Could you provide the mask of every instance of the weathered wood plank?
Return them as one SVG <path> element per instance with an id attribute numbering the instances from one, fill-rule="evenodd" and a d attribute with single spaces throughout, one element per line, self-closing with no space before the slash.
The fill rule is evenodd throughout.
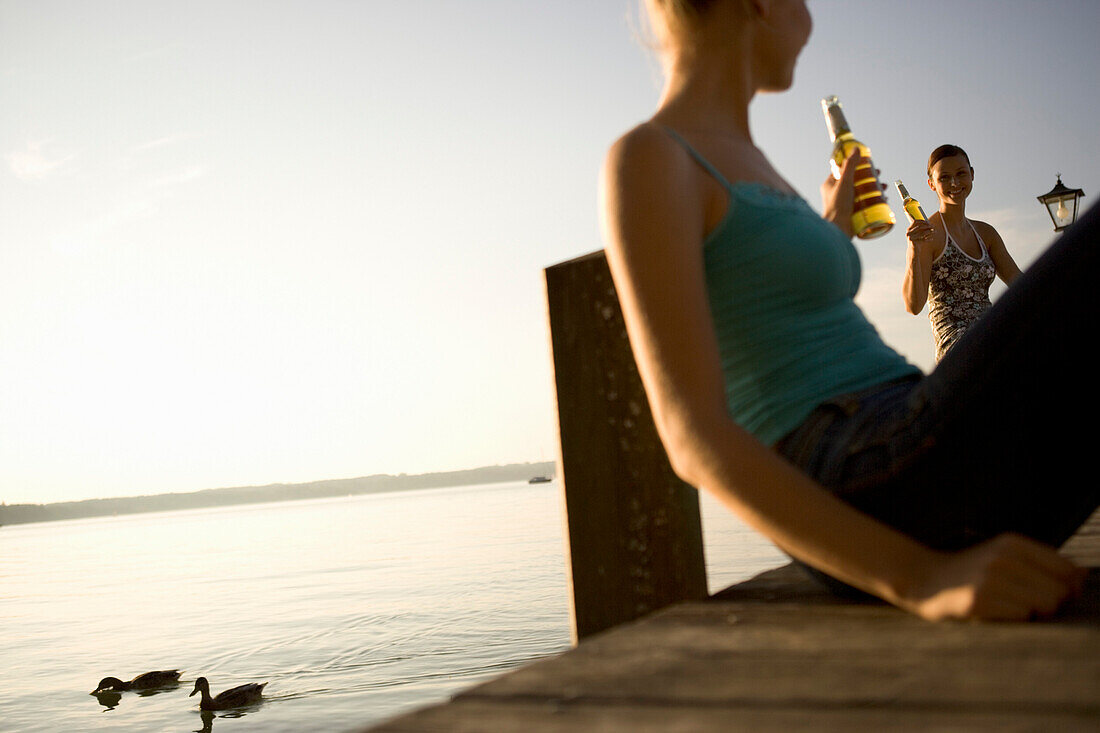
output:
<path id="1" fill-rule="evenodd" d="M 1078 564 L 1084 567 L 1096 568 L 1100 567 L 1100 509 L 1097 509 L 1091 516 L 1063 546 L 1059 551 Z"/>
<path id="2" fill-rule="evenodd" d="M 636 368 L 612 279 L 602 252 L 550 267 L 545 272 L 560 435 L 560 480 L 563 487 L 568 528 L 569 562 L 575 640 L 639 617 L 676 601 L 705 598 L 707 593 L 697 492 L 674 475 L 654 426 L 649 405 Z"/>
<path id="3" fill-rule="evenodd" d="M 895 706 L 907 709 L 983 710 L 1005 708 L 1042 714 L 1059 710 L 1081 715 L 1100 715 L 1100 637 L 1096 620 L 1014 624 L 929 624 L 886 606 L 818 606 L 811 609 L 795 604 L 713 602 L 681 604 L 625 627 L 595 637 L 568 654 L 537 663 L 464 693 L 463 698 L 493 699 L 598 700 L 627 704 L 746 707 L 765 703 L 812 708 Z"/>
<path id="4" fill-rule="evenodd" d="M 1031 714 L 1014 709 L 983 710 L 909 709 L 897 705 L 885 708 L 834 708 L 763 705 L 717 708 L 673 706 L 659 707 L 643 704 L 625 706 L 583 700 L 568 702 L 520 700 L 493 701 L 458 699 L 450 706 L 433 708 L 392 722 L 379 730 L 388 733 L 628 733 L 703 733 L 710 730 L 725 733 L 787 733 L 791 731 L 820 731 L 826 733 L 849 733 L 853 731 L 889 731 L 893 733 L 957 733 L 964 731 L 979 733 L 1035 733 L 1039 731 L 1057 731 L 1061 733 L 1096 733 L 1097 718 L 1060 710 Z"/>
<path id="5" fill-rule="evenodd" d="M 925 623 L 884 604 L 810 605 L 762 601 L 684 603 L 592 638 L 566 654 L 539 662 L 462 693 L 452 703 L 423 710 L 373 729 L 377 733 L 405 731 L 618 731 L 839 730 L 1040 730 L 1100 730 L 1100 572 L 1093 572 L 1083 608 L 1043 623 Z"/>
<path id="6" fill-rule="evenodd" d="M 899 731 L 1100 731 L 1100 515 L 1098 511 L 1062 550 L 1092 570 L 1082 596 L 1064 607 L 1054 619 L 1030 623 L 927 623 L 879 602 L 849 603 L 823 593 L 792 565 L 772 570 L 720 593 L 721 600 L 680 604 L 589 639 L 571 652 L 533 664 L 459 694 L 453 702 L 421 710 L 371 729 L 377 733 L 420 731 L 485 731 L 536 733 L 575 731 L 692 731 L 884 730 Z"/>

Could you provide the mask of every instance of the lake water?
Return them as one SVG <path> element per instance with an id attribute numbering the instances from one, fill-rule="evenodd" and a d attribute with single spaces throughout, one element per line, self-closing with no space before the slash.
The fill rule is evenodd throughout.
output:
<path id="1" fill-rule="evenodd" d="M 0 530 L 0 731 L 265 731 L 348 731 L 448 697 L 464 687 L 570 646 L 559 487 L 554 484 L 511 483 L 9 526 Z M 783 555 L 704 497 L 704 526 L 710 587 L 715 590 L 784 562 Z M 269 682 L 261 705 L 231 713 L 201 714 L 189 693 L 197 676 L 207 676 L 214 693 L 247 682 Z M 149 695 L 130 693 L 101 701 L 88 694 L 105 675 L 128 679 L 147 670 L 184 669 L 180 687 Z"/>

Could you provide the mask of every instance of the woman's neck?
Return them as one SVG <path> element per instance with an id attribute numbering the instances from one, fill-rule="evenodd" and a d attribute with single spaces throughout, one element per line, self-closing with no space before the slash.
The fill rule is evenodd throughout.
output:
<path id="1" fill-rule="evenodd" d="M 965 204 L 949 204 L 941 201 L 939 210 L 943 221 L 948 226 L 961 224 L 966 221 L 965 214 Z"/>
<path id="2" fill-rule="evenodd" d="M 747 63 L 738 63 L 734 49 L 730 48 L 724 53 L 691 53 L 686 51 L 676 55 L 667 67 L 668 74 L 656 116 L 668 123 L 682 128 L 731 135 L 752 142 L 749 121 L 749 105 L 756 91 L 751 81 Z"/>

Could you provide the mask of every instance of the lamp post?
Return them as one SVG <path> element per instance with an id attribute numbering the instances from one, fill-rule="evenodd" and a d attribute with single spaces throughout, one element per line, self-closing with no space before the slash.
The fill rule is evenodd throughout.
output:
<path id="1" fill-rule="evenodd" d="M 1062 231 L 1074 222 L 1077 216 L 1079 199 L 1085 195 L 1082 189 L 1072 189 L 1063 185 L 1059 173 L 1057 177 L 1057 182 L 1053 189 L 1037 198 L 1045 207 L 1052 220 L 1056 232 Z"/>

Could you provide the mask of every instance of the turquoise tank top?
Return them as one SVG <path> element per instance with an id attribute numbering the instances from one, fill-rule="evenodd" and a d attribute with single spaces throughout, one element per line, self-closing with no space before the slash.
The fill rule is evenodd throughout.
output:
<path id="1" fill-rule="evenodd" d="M 828 399 L 922 372 L 886 345 L 854 301 L 862 276 L 858 254 L 851 242 L 838 228 L 821 218 L 800 196 L 785 194 L 757 181 L 731 184 L 675 131 L 665 129 L 730 195 L 725 217 L 703 242 L 707 294 L 717 336 L 725 382 L 727 407 L 732 418 L 766 445 L 772 445 L 803 422 L 814 409 Z"/>

